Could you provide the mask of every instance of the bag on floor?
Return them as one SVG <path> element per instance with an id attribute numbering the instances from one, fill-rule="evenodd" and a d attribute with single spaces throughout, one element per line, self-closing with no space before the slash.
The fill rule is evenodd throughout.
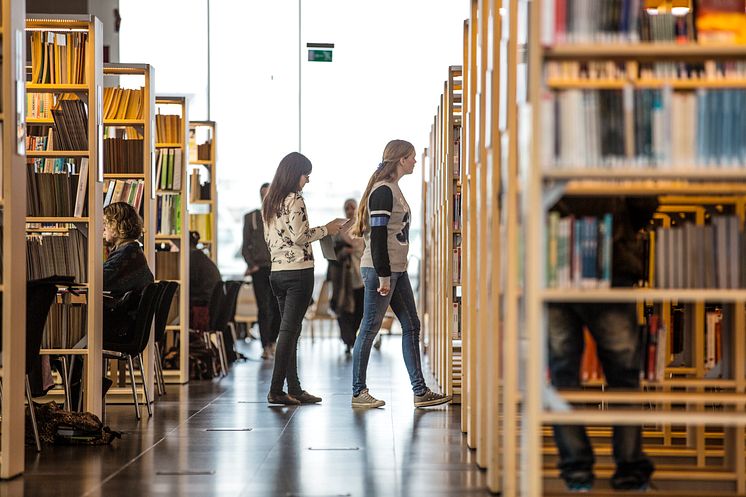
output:
<path id="1" fill-rule="evenodd" d="M 89 412 L 70 412 L 62 409 L 54 401 L 44 404 L 31 403 L 34 407 L 41 441 L 45 444 L 64 445 L 110 445 L 115 438 L 121 438 L 121 433 L 112 430 L 103 424 L 97 416 Z M 30 414 L 27 408 L 26 415 L 26 444 L 34 444 L 34 437 Z"/>
<path id="2" fill-rule="evenodd" d="M 219 375 L 220 369 L 217 350 L 210 340 L 205 340 L 202 332 L 198 331 L 190 330 L 189 335 L 190 339 L 189 346 L 189 372 L 190 379 L 197 380 L 211 379 Z"/>

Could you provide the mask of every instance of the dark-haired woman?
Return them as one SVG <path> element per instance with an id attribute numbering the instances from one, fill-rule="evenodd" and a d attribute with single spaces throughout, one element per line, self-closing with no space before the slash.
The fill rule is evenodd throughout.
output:
<path id="1" fill-rule="evenodd" d="M 419 347 L 420 323 L 407 270 L 407 264 L 411 215 L 409 206 L 398 185 L 399 180 L 404 176 L 412 173 L 416 162 L 413 144 L 403 140 L 392 140 L 385 147 L 382 160 L 371 177 L 360 202 L 352 235 L 365 238 L 365 247 L 361 262 L 361 272 L 365 288 L 363 317 L 354 347 L 353 358 L 353 386 L 352 407 L 370 408 L 381 407 L 386 403 L 370 395 L 366 382 L 367 366 L 373 342 L 380 329 L 386 310 L 390 305 L 402 325 L 402 352 L 414 395 L 414 407 L 427 407 L 450 402 L 450 396 L 435 393 L 426 386 L 421 367 L 421 359 Z"/>
<path id="2" fill-rule="evenodd" d="M 337 235 L 345 220 L 337 219 L 322 227 L 310 228 L 305 203 L 301 194 L 302 189 L 309 181 L 312 165 L 308 158 L 294 151 L 281 160 L 262 206 L 265 239 L 270 252 L 272 265 L 270 279 L 272 290 L 278 301 L 281 314 L 281 322 L 275 355 L 274 367 L 270 391 L 267 398 L 270 404 L 294 405 L 321 402 L 321 398 L 302 390 L 297 369 L 297 345 L 301 330 L 303 318 L 310 303 L 314 284 L 314 262 L 311 243 L 327 235 Z M 287 394 L 283 390 L 286 379 L 288 388 Z"/>

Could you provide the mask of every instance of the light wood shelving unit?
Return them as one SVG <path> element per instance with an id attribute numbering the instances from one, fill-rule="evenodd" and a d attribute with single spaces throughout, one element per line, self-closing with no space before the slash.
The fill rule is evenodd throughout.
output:
<path id="1" fill-rule="evenodd" d="M 88 158 L 88 178 L 82 178 L 87 181 L 86 217 L 26 217 L 26 223 L 61 223 L 74 224 L 86 234 L 88 257 L 86 264 L 88 279 L 86 283 L 87 294 L 86 305 L 88 346 L 79 353 L 85 357 L 83 409 L 99 416 L 102 414 L 101 377 L 103 359 L 102 352 L 103 337 L 102 332 L 102 288 L 103 284 L 102 269 L 102 202 L 103 159 L 99 144 L 103 129 L 101 106 L 103 95 L 103 28 L 100 20 L 93 16 L 55 16 L 28 14 L 26 21 L 26 30 L 62 33 L 73 31 L 87 32 L 86 58 L 84 64 L 85 84 L 44 84 L 26 83 L 26 93 L 51 93 L 55 95 L 74 92 L 86 105 L 88 117 L 88 150 L 78 151 L 28 152 L 27 157 L 67 157 Z M 55 355 L 65 354 L 66 350 L 48 349 L 44 353 Z"/>
<path id="2" fill-rule="evenodd" d="M 185 384 L 189 381 L 189 243 L 187 207 L 188 189 L 187 163 L 189 159 L 189 149 L 188 138 L 189 124 L 187 111 L 188 107 L 188 97 L 176 95 L 155 95 L 156 114 L 171 115 L 179 115 L 181 119 L 180 123 L 180 141 L 172 143 L 159 143 L 156 138 L 155 149 L 168 148 L 176 148 L 181 149 L 182 158 L 181 169 L 181 187 L 179 191 L 156 190 L 156 196 L 181 195 L 180 211 L 181 229 L 177 235 L 155 234 L 156 243 L 166 242 L 174 245 L 179 252 L 179 287 L 176 298 L 178 309 L 177 315 L 178 322 L 167 323 L 167 349 L 178 340 L 179 348 L 179 369 L 164 369 L 164 378 L 167 383 Z"/>
<path id="3" fill-rule="evenodd" d="M 3 0 L 0 21 L 0 40 L 2 44 L 2 106 L 0 117 L 2 140 L 2 159 L 0 213 L 2 217 L 2 275 L 0 290 L 2 297 L 2 383 L 3 397 L 0 426 L 0 479 L 11 478 L 24 472 L 25 450 L 25 403 L 26 273 L 24 232 L 26 208 L 26 175 L 21 173 L 25 165 L 24 120 L 23 109 L 16 107 L 19 94 L 24 99 L 25 73 L 25 44 L 23 36 L 25 1 L 15 0 Z"/>
<path id="4" fill-rule="evenodd" d="M 437 381 L 444 392 L 453 395 L 455 404 L 460 402 L 462 382 L 461 343 L 461 322 L 459 318 L 461 303 L 461 279 L 457 251 L 461 251 L 461 177 L 462 77 L 462 66 L 451 66 L 448 71 L 448 78 L 444 84 L 444 90 L 431 132 L 428 153 L 430 166 L 425 207 L 425 218 L 428 229 L 425 244 L 433 247 L 426 270 L 428 313 L 428 326 L 426 330 L 428 350 Z"/>
<path id="5" fill-rule="evenodd" d="M 188 196 L 189 200 L 188 205 L 190 230 L 199 231 L 193 220 L 193 216 L 208 215 L 210 236 L 206 236 L 204 233 L 200 233 L 200 242 L 211 259 L 217 264 L 218 256 L 218 207 L 217 184 L 217 152 L 216 125 L 214 121 L 190 121 L 189 125 L 190 137 L 189 180 Z M 200 179 L 206 178 L 210 183 L 210 199 L 194 198 L 191 192 L 192 173 L 195 169 L 200 173 Z M 208 159 L 198 159 L 198 146 L 210 142 L 210 151 Z M 191 141 L 192 136 L 197 140 L 193 144 Z"/>
<path id="6" fill-rule="evenodd" d="M 104 181 L 117 180 L 141 180 L 144 184 L 144 188 L 140 213 L 143 219 L 143 249 L 151 272 L 155 275 L 155 228 L 156 218 L 154 165 L 155 135 L 155 69 L 149 64 L 106 63 L 103 70 L 105 87 L 120 88 L 142 88 L 143 93 L 142 112 L 141 118 L 131 119 L 104 119 L 104 127 L 133 127 L 143 140 L 142 171 L 130 173 L 109 173 L 106 162 L 104 166 Z M 143 354 L 145 378 L 149 393 L 154 391 L 154 338 L 151 332 L 150 340 Z M 107 393 L 107 403 L 133 403 L 131 388 L 113 386 Z M 138 398 L 139 402 L 145 403 L 143 387 L 137 387 Z M 126 85 L 121 84 L 123 79 L 128 80 Z"/>

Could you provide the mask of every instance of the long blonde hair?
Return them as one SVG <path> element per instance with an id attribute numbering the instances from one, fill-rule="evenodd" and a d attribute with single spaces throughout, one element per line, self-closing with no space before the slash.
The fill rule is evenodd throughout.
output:
<path id="1" fill-rule="evenodd" d="M 355 222 L 352 232 L 353 236 L 360 237 L 369 229 L 369 212 L 368 201 L 373 185 L 380 181 L 393 181 L 396 177 L 397 171 L 397 167 L 402 159 L 414 152 L 414 147 L 409 141 L 398 140 L 391 140 L 386 146 L 383 153 L 383 158 L 376 171 L 372 175 L 358 205 Z"/>

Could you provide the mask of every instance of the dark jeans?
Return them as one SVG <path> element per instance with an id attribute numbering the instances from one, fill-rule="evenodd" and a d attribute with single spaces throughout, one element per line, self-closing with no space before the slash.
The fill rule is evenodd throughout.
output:
<path id="1" fill-rule="evenodd" d="M 597 353 L 610 389 L 617 388 L 635 389 L 639 387 L 639 370 L 641 361 L 635 305 L 631 304 L 551 304 L 548 310 L 548 352 L 551 381 L 554 386 L 562 388 L 576 388 L 580 386 L 580 366 L 584 345 L 583 326 L 587 326 L 597 345 Z M 556 425 L 553 429 L 560 456 L 559 468 L 565 480 L 592 480 L 594 459 L 593 451 L 584 426 L 576 425 Z M 619 476 L 638 475 L 644 483 L 653 471 L 653 466 L 642 450 L 641 426 L 613 426 L 613 454 Z"/>
<path id="2" fill-rule="evenodd" d="M 421 359 L 419 346 L 420 326 L 410 281 L 407 272 L 395 272 L 391 274 L 390 292 L 384 297 L 377 292 L 379 280 L 374 268 L 364 267 L 361 271 L 365 287 L 363 316 L 359 333 L 356 339 L 353 354 L 353 395 L 357 395 L 366 388 L 366 378 L 367 366 L 373 342 L 380 328 L 389 304 L 399 320 L 402 327 L 402 352 L 409 376 L 413 391 L 417 395 L 423 395 L 427 390 L 421 367 Z"/>
<path id="3" fill-rule="evenodd" d="M 302 322 L 312 297 L 314 282 L 313 268 L 298 270 L 276 271 L 271 273 L 270 278 L 272 290 L 277 299 L 281 315 L 281 321 L 274 361 L 274 367 L 270 390 L 272 394 L 281 395 L 286 378 L 290 395 L 302 394 L 302 390 L 297 371 L 297 346 L 302 326 Z"/>
<path id="4" fill-rule="evenodd" d="M 256 300 L 258 311 L 258 320 L 261 343 L 264 348 L 276 342 L 279 333 L 281 316 L 277 300 L 274 295 L 270 283 L 270 267 L 262 267 L 256 272 L 252 274 L 252 284 Z"/>
<path id="5" fill-rule="evenodd" d="M 339 315 L 337 320 L 340 327 L 340 333 L 342 341 L 349 347 L 353 347 L 355 342 L 357 332 L 363 317 L 365 287 L 353 290 L 355 304 L 353 313 L 343 312 Z"/>

